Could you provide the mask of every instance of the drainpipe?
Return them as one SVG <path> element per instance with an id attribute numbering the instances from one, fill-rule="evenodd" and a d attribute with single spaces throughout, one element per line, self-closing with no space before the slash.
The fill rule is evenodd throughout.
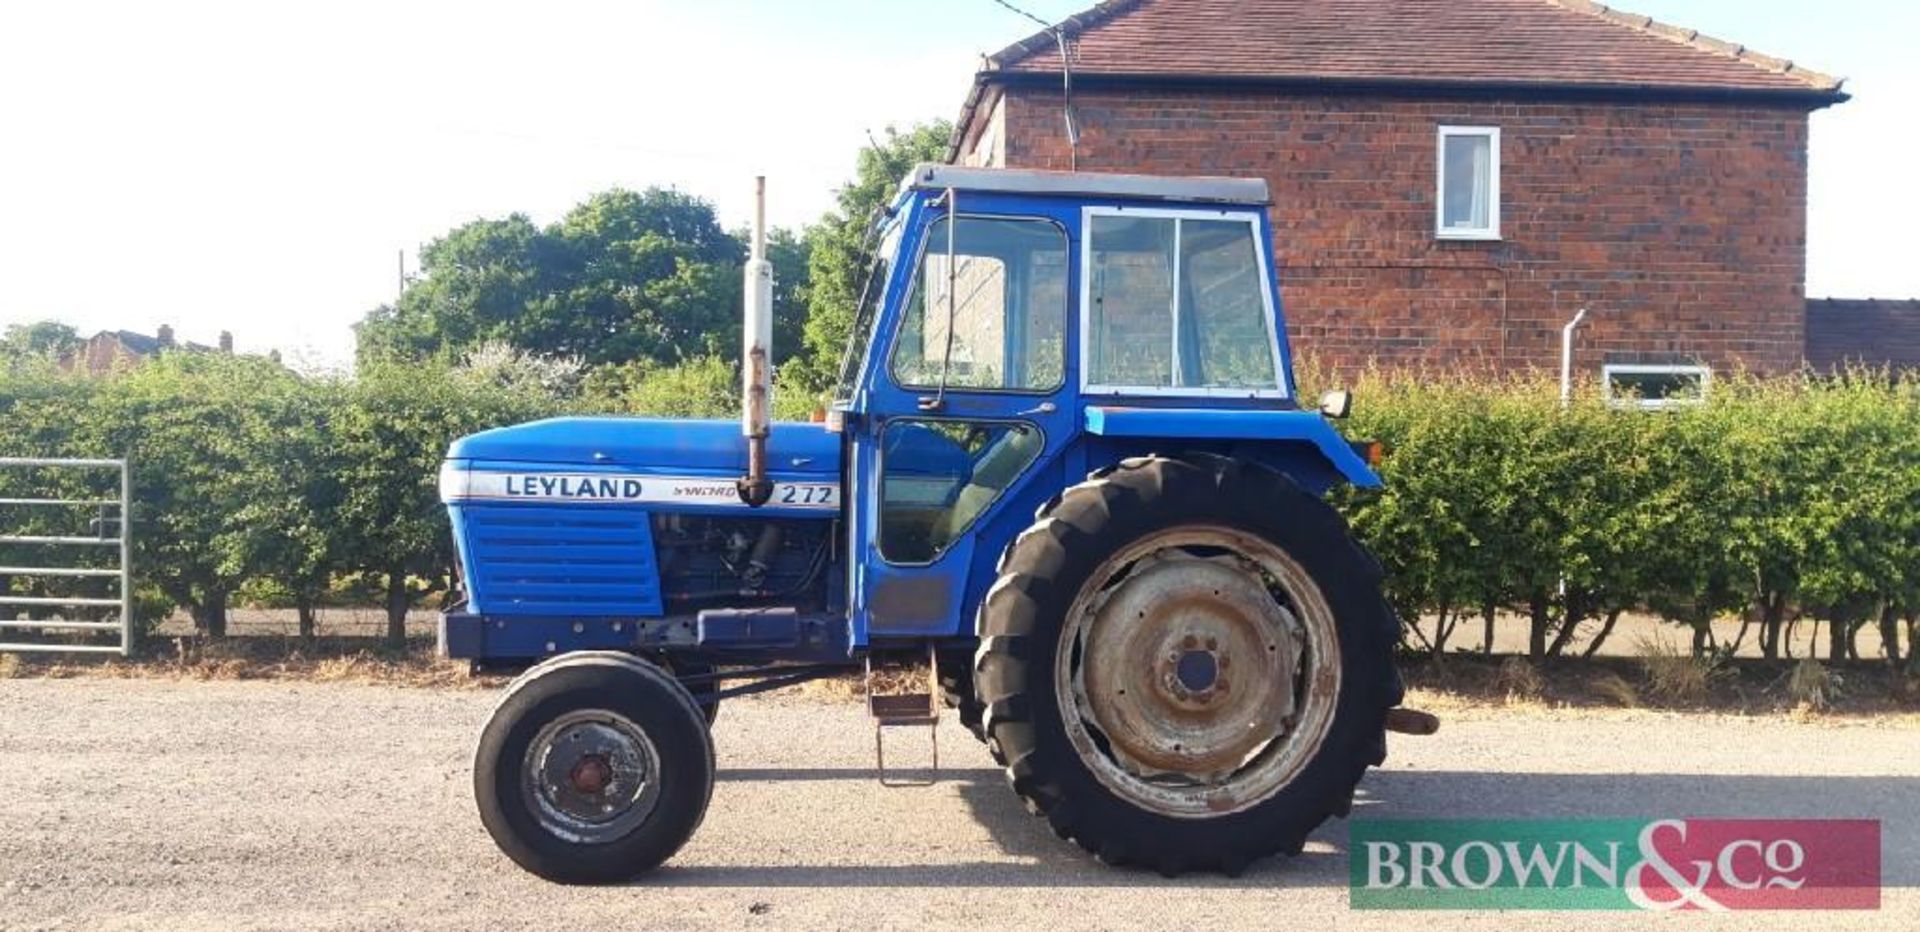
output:
<path id="1" fill-rule="evenodd" d="M 1565 407 L 1570 405 L 1572 393 L 1572 361 L 1574 332 L 1588 314 L 1588 309 L 1583 307 L 1579 309 L 1575 315 L 1562 330 L 1562 343 L 1560 385 L 1561 405 Z"/>
<path id="2" fill-rule="evenodd" d="M 1565 408 L 1570 406 L 1572 394 L 1572 361 L 1574 332 L 1588 314 L 1588 309 L 1583 307 L 1579 309 L 1572 319 L 1566 324 L 1562 331 L 1562 344 L 1560 386 L 1561 406 Z M 1567 592 L 1566 578 L 1563 573 L 1559 576 L 1556 593 L 1564 602 Z"/>

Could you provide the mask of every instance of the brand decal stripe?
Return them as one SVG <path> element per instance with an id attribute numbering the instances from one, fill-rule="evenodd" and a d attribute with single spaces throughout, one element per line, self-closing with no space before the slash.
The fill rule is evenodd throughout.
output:
<path id="1" fill-rule="evenodd" d="M 445 470 L 441 477 L 441 497 L 444 502 L 473 501 L 527 501 L 593 504 L 691 504 L 748 508 L 740 499 L 733 479 L 594 473 L 539 473 Z M 830 510 L 840 507 L 838 482 L 776 482 L 770 505 L 786 508 Z"/>

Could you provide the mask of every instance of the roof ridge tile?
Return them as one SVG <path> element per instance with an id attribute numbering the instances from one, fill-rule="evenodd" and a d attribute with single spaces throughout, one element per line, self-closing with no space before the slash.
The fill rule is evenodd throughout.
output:
<path id="1" fill-rule="evenodd" d="M 1584 13 L 1653 36 L 1686 45 L 1699 50 L 1725 56 L 1773 73 L 1791 76 L 1819 90 L 1839 91 L 1846 81 L 1810 69 L 1796 66 L 1791 60 L 1758 52 L 1743 45 L 1707 35 L 1696 30 L 1665 23 L 1647 15 L 1621 10 L 1593 0 L 1543 0 L 1548 3 L 1573 12 Z"/>
<path id="2" fill-rule="evenodd" d="M 1147 0 L 1102 0 L 1094 6 L 1066 17 L 1055 25 L 1071 37 L 1143 4 Z M 1054 29 L 1044 29 L 987 56 L 987 69 L 999 69 L 1022 61 L 1045 48 L 1054 45 Z"/>

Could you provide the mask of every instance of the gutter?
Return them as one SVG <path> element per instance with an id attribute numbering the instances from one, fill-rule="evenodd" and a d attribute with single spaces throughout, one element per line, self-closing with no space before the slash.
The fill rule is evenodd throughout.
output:
<path id="1" fill-rule="evenodd" d="M 1421 99 L 1476 99 L 1717 104 L 1771 106 L 1815 111 L 1851 100 L 1851 95 L 1839 89 L 1692 86 L 1538 81 L 1395 78 L 1391 79 L 1296 75 L 1259 76 L 1158 73 L 1076 72 L 1073 79 L 1079 89 L 1110 90 L 1177 89 L 1195 91 L 1261 91 L 1310 95 L 1381 96 Z M 949 142 L 947 162 L 956 159 L 992 88 L 1054 88 L 1060 84 L 1059 72 L 998 70 L 990 67 L 977 73 Z"/>

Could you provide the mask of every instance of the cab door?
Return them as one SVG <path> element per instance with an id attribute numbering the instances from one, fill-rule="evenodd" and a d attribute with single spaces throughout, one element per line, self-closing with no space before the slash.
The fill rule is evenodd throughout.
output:
<path id="1" fill-rule="evenodd" d="M 981 195 L 971 203 L 963 192 L 957 222 L 949 219 L 950 192 L 918 217 L 916 258 L 874 340 L 865 414 L 849 427 L 852 437 L 852 631 L 855 643 L 970 633 L 972 601 L 980 595 L 982 555 L 999 553 L 1016 522 L 1001 519 L 1022 506 L 1030 517 L 1034 484 L 1072 438 L 1068 342 L 1073 270 L 1070 221 Z"/>

